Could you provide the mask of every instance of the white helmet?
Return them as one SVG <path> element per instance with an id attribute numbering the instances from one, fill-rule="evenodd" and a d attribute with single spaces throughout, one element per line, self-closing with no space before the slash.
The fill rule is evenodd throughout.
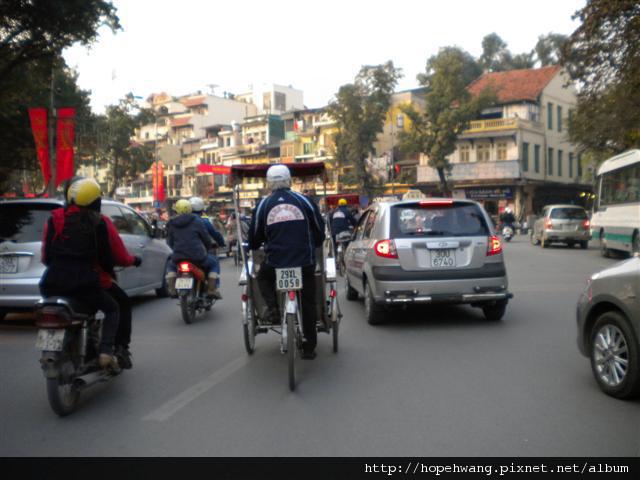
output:
<path id="1" fill-rule="evenodd" d="M 266 177 L 267 184 L 271 190 L 275 190 L 281 188 L 289 188 L 291 185 L 291 177 L 289 169 L 285 165 L 277 164 L 272 166 L 267 170 Z"/>
<path id="2" fill-rule="evenodd" d="M 192 207 L 192 211 L 198 213 L 203 211 L 205 207 L 203 199 L 199 197 L 192 197 L 189 199 L 189 203 L 190 201 Z"/>
<path id="3" fill-rule="evenodd" d="M 505 212 L 506 213 L 512 213 L 512 209 L 510 207 L 506 207 Z"/>

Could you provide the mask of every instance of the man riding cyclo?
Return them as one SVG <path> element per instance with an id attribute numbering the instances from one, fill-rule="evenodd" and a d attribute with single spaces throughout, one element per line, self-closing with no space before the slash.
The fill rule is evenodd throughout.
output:
<path id="1" fill-rule="evenodd" d="M 170 220 L 167 225 L 167 244 L 173 251 L 168 266 L 168 272 L 166 276 L 166 281 L 169 293 L 174 298 L 177 294 L 175 287 L 177 272 L 177 263 L 181 261 L 189 261 L 203 269 L 207 278 L 207 295 L 216 299 L 222 299 L 217 286 L 219 275 L 216 271 L 217 261 L 213 255 L 209 254 L 209 250 L 213 247 L 213 242 L 202 218 L 192 213 L 192 205 L 187 199 L 181 199 L 176 202 L 174 209 L 178 215 Z"/>
<path id="2" fill-rule="evenodd" d="M 280 324 L 280 318 L 275 287 L 275 268 L 302 267 L 302 312 L 303 344 L 302 358 L 312 359 L 316 356 L 315 349 L 317 341 L 316 320 L 315 249 L 321 245 L 325 238 L 323 220 L 317 205 L 304 196 L 291 190 L 291 177 L 289 169 L 284 165 L 273 165 L 267 170 L 266 181 L 271 193 L 257 205 L 251 223 L 248 240 L 250 249 L 257 250 L 264 244 L 265 257 L 258 274 L 258 283 L 260 291 L 268 307 L 267 322 L 274 324 Z"/>
<path id="3" fill-rule="evenodd" d="M 103 312 L 102 331 L 98 360 L 101 367 L 118 371 L 132 366 L 129 348 L 131 332 L 131 307 L 128 296 L 115 282 L 114 266 L 140 266 L 141 259 L 128 253 L 115 227 L 109 218 L 100 214 L 102 190 L 95 180 L 79 177 L 70 182 L 65 195 L 66 207 L 53 210 L 44 228 L 41 260 L 47 267 L 40 282 L 40 290 L 43 297 L 60 296 L 75 298 L 92 307 Z"/>
<path id="4" fill-rule="evenodd" d="M 336 238 L 340 233 L 347 231 L 347 232 L 356 225 L 356 221 L 353 215 L 346 206 L 347 204 L 347 200 L 341 197 L 338 201 L 337 206 L 329 215 L 329 221 L 330 225 L 334 251 L 337 249 Z"/>
<path id="5" fill-rule="evenodd" d="M 192 212 L 199 217 L 205 227 L 207 232 L 217 245 L 218 249 L 225 247 L 225 240 L 221 233 L 218 232 L 210 220 L 205 214 L 205 205 L 203 199 L 199 197 L 191 197 L 189 201 L 192 207 Z M 220 299 L 222 298 L 219 292 L 220 284 L 220 266 L 218 257 L 212 251 L 208 254 L 214 262 L 213 271 L 217 274 L 216 285 L 217 297 L 215 294 L 213 298 Z"/>

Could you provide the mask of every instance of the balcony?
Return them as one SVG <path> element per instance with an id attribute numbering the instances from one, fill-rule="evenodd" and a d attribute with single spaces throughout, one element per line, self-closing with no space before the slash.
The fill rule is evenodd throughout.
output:
<path id="1" fill-rule="evenodd" d="M 499 119 L 476 120 L 469 122 L 469 128 L 468 128 L 462 132 L 461 137 L 470 136 L 478 136 L 474 134 L 482 134 L 520 129 L 521 128 L 528 128 L 532 129 L 543 130 L 542 123 L 517 118 L 501 118 Z"/>
<path id="2" fill-rule="evenodd" d="M 519 160 L 507 160 L 503 161 L 498 161 L 466 163 L 459 163 L 453 164 L 451 171 L 447 176 L 447 180 L 454 181 L 479 180 L 496 180 L 520 178 L 521 173 Z M 417 183 L 427 183 L 438 182 L 439 178 L 437 170 L 425 165 L 419 165 L 417 173 Z"/>

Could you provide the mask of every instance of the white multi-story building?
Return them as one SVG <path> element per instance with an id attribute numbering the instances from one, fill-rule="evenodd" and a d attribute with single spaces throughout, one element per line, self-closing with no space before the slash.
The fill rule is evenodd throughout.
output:
<path id="1" fill-rule="evenodd" d="M 257 110 L 257 114 L 274 114 L 278 115 L 288 111 L 296 110 L 304 108 L 303 99 L 303 92 L 290 86 L 285 86 L 274 84 L 264 84 L 257 86 L 251 86 L 249 92 L 238 94 L 233 98 L 256 106 Z"/>
<path id="2" fill-rule="evenodd" d="M 452 167 L 447 177 L 454 194 L 481 201 L 490 214 L 497 215 L 505 206 L 511 206 L 522 220 L 539 211 L 545 205 L 551 203 L 580 203 L 580 193 L 591 188 L 581 182 L 582 170 L 579 153 L 568 138 L 568 127 L 576 101 L 575 90 L 559 66 L 488 73 L 475 80 L 467 89 L 475 96 L 487 87 L 494 90 L 498 102 L 484 110 L 478 119 L 470 122 L 469 128 L 459 135 L 456 150 L 448 159 Z M 418 185 L 428 192 L 438 188 L 438 175 L 436 170 L 428 166 L 428 158 L 422 155 L 417 175 Z"/>

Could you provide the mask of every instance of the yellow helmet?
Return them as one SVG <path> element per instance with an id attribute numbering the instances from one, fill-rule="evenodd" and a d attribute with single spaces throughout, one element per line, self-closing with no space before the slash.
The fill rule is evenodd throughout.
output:
<path id="1" fill-rule="evenodd" d="M 339 198 L 338 205 L 340 206 L 347 205 L 347 203 L 346 199 L 342 198 L 340 200 Z"/>
<path id="2" fill-rule="evenodd" d="M 71 204 L 75 204 L 79 206 L 85 207 L 90 205 L 100 198 L 102 194 L 100 186 L 94 179 L 86 178 L 81 178 L 73 182 L 72 182 L 68 189 L 67 196 L 67 201 Z"/>
<path id="3" fill-rule="evenodd" d="M 179 214 L 188 214 L 192 212 L 192 206 L 189 200 L 183 199 L 179 199 L 175 204 L 173 208 Z"/>

